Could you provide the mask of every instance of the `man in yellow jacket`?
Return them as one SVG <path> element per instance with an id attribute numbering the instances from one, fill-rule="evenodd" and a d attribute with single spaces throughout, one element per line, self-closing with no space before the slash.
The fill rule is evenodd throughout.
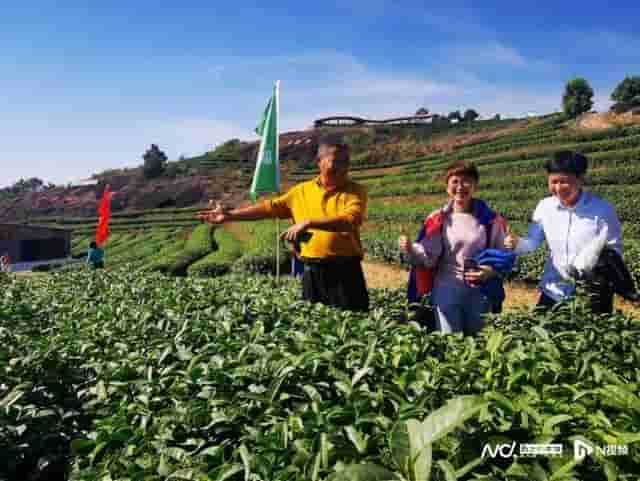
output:
<path id="1" fill-rule="evenodd" d="M 349 149 L 346 144 L 330 140 L 320 141 L 317 158 L 320 174 L 316 178 L 296 185 L 283 195 L 253 206 L 231 209 L 224 208 L 218 203 L 214 208 L 200 213 L 199 217 L 213 224 L 235 221 L 250 221 L 271 218 L 291 218 L 294 224 L 280 236 L 287 241 L 299 242 L 302 237 L 311 235 L 309 241 L 301 243 L 300 259 L 304 262 L 303 287 L 303 298 L 312 302 L 318 302 L 350 310 L 368 311 L 369 299 L 361 264 L 363 252 L 360 236 L 360 227 L 365 219 L 367 211 L 367 192 L 363 186 L 352 181 L 348 175 L 350 159 Z"/>

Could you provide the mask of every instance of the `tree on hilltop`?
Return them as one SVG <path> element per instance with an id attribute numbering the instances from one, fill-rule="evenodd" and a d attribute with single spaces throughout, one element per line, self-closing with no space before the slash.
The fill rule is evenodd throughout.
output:
<path id="1" fill-rule="evenodd" d="M 636 105 L 640 105 L 640 76 L 628 76 L 616 86 L 611 95 L 611 99 L 618 102 Z"/>
<path id="2" fill-rule="evenodd" d="M 571 80 L 566 84 L 565 91 L 562 98 L 563 110 L 565 114 L 568 118 L 574 118 L 583 113 L 590 111 L 593 105 L 593 98 L 594 92 L 587 80 L 579 77 Z"/>
<path id="3" fill-rule="evenodd" d="M 162 174 L 165 168 L 167 160 L 166 154 L 158 148 L 157 144 L 151 144 L 151 147 L 147 150 L 143 156 L 144 161 L 143 168 L 144 177 L 148 179 L 158 177 Z"/>
<path id="4" fill-rule="evenodd" d="M 467 122 L 472 122 L 478 118 L 479 114 L 473 109 L 467 109 L 464 114 L 463 116 L 463 120 Z"/>

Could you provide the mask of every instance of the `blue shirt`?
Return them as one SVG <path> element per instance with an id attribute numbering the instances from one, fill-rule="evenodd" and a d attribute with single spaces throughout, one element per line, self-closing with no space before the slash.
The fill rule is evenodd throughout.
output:
<path id="1" fill-rule="evenodd" d="M 95 264 L 103 261 L 104 257 L 104 250 L 100 248 L 89 248 L 87 258 L 87 263 Z"/>

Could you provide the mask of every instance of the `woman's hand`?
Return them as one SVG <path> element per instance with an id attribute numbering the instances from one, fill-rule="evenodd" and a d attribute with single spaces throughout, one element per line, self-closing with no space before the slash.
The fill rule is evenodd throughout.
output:
<path id="1" fill-rule="evenodd" d="M 470 285 L 474 286 L 482 284 L 497 275 L 497 272 L 491 267 L 487 265 L 480 265 L 477 270 L 471 271 L 466 271 L 464 279 Z"/>
<path id="2" fill-rule="evenodd" d="M 411 244 L 409 241 L 407 236 L 403 235 L 401 235 L 398 240 L 398 245 L 401 252 L 408 254 L 411 250 Z"/>
<path id="3" fill-rule="evenodd" d="M 520 237 L 516 235 L 512 232 L 510 227 L 507 227 L 506 237 L 504 239 L 504 247 L 509 250 L 515 250 L 517 247 L 520 240 Z"/>

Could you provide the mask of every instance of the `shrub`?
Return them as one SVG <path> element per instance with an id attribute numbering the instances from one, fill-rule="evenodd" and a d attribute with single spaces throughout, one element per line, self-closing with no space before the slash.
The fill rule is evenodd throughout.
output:
<path id="1" fill-rule="evenodd" d="M 640 76 L 628 76 L 616 86 L 611 95 L 611 99 L 618 102 L 636 105 L 640 105 Z"/>
<path id="2" fill-rule="evenodd" d="M 576 78 L 566 83 L 565 91 L 562 99 L 563 111 L 568 118 L 574 118 L 581 114 L 590 111 L 593 105 L 593 90 L 585 78 Z"/>
<path id="3" fill-rule="evenodd" d="M 208 277 L 213 277 L 228 273 L 231 269 L 233 262 L 241 256 L 243 251 L 241 243 L 229 232 L 221 228 L 217 228 L 214 232 L 214 237 L 217 244 L 217 249 L 196 262 L 190 265 L 186 272 L 191 276 Z"/>
<path id="4" fill-rule="evenodd" d="M 144 162 L 143 167 L 143 175 L 148 179 L 160 176 L 164 171 L 167 159 L 166 154 L 158 148 L 157 144 L 152 144 L 150 148 L 144 153 L 143 158 Z"/>

